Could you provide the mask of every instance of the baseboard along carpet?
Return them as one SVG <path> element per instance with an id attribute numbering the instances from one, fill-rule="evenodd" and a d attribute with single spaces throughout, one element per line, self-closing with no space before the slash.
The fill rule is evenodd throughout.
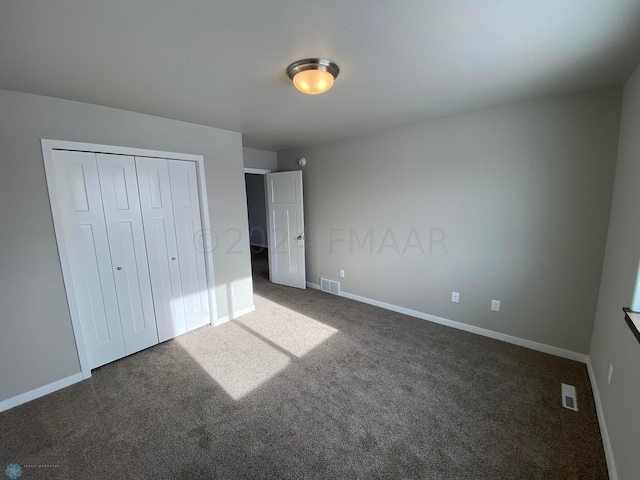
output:
<path id="1" fill-rule="evenodd" d="M 453 480 L 540 479 L 584 480 L 609 478 L 586 365 L 312 290 L 305 291 L 269 284 L 263 258 L 257 255 L 254 269 L 256 311 L 216 328 L 205 327 L 93 371 L 92 378 L 0 414 L 0 462 L 21 465 L 23 479 L 203 478 L 366 479 L 375 478 L 449 479 Z M 561 407 L 560 383 L 577 386 L 579 412 Z"/>

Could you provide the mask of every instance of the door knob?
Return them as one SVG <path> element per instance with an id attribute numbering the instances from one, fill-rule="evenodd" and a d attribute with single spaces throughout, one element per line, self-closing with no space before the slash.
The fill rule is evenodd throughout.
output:
<path id="1" fill-rule="evenodd" d="M 117 270 L 119 270 L 119 271 L 123 269 L 123 267 L 119 266 L 118 265 Z"/>
<path id="2" fill-rule="evenodd" d="M 174 257 L 170 258 L 174 261 L 176 260 L 176 257 Z"/>
<path id="3" fill-rule="evenodd" d="M 303 239 L 302 235 L 299 235 L 297 238 L 297 240 L 302 240 Z"/>

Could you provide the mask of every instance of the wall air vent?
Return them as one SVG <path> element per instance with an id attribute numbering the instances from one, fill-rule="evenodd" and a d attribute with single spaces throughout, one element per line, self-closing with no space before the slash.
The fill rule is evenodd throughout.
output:
<path id="1" fill-rule="evenodd" d="M 575 411 L 578 411 L 577 405 L 577 401 L 576 390 L 574 386 L 565 384 L 561 384 L 562 399 L 562 403 L 564 407 Z"/>
<path id="2" fill-rule="evenodd" d="M 329 293 L 340 296 L 340 283 L 335 281 L 323 278 L 321 278 L 321 291 Z"/>

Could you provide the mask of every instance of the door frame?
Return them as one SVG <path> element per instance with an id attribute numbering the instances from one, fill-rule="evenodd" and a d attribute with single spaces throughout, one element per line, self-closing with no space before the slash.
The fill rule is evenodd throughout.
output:
<path id="1" fill-rule="evenodd" d="M 204 159 L 202 155 L 186 154 L 128 147 L 45 139 L 41 139 L 42 150 L 47 184 L 55 234 L 69 310 L 83 380 L 92 376 L 84 342 L 77 304 L 76 296 L 71 279 L 71 270 L 64 232 L 62 215 L 55 177 L 53 150 L 65 150 L 144 157 L 191 161 L 196 163 L 200 204 L 200 210 L 204 243 L 206 234 L 211 232 L 205 176 Z M 213 261 L 213 248 L 204 248 L 205 263 L 210 311 L 210 324 L 214 325 L 218 323 Z"/>

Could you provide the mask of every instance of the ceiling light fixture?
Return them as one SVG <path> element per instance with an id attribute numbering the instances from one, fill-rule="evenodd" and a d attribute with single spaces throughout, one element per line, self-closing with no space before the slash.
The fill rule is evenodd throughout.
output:
<path id="1" fill-rule="evenodd" d="M 339 67 L 333 62 L 329 60 L 320 58 L 310 58 L 308 59 L 300 60 L 293 63 L 287 68 L 287 73 L 297 89 L 304 93 L 313 95 L 323 93 L 331 88 L 339 73 Z"/>

